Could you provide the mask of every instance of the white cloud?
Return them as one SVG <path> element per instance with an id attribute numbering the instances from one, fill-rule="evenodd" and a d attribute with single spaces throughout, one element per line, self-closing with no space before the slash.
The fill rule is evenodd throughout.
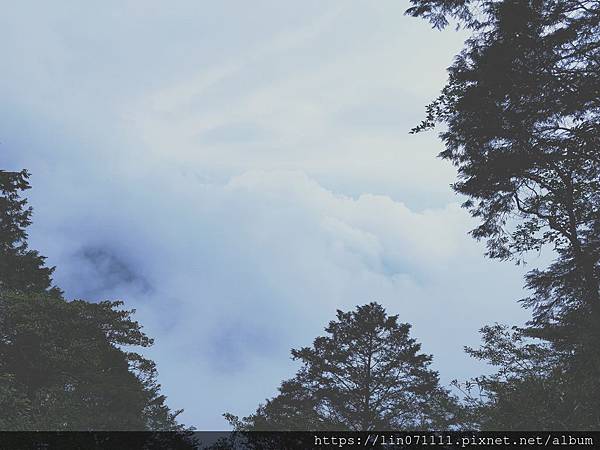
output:
<path id="1" fill-rule="evenodd" d="M 219 414 L 228 410 L 246 415 L 296 368 L 288 359 L 289 348 L 310 344 L 338 309 L 377 300 L 411 324 L 445 378 L 465 376 L 480 369 L 462 354 L 463 344 L 477 345 L 477 328 L 492 320 L 516 322 L 525 317 L 514 301 L 522 295 L 519 269 L 482 260 L 482 249 L 465 234 L 473 223 L 459 207 L 448 186 L 455 174 L 450 166 L 434 157 L 441 147 L 435 136 L 407 136 L 407 130 L 421 119 L 425 103 L 435 96 L 445 78 L 444 69 L 463 37 L 459 34 L 435 34 L 426 24 L 402 16 L 404 6 L 395 1 L 309 1 L 295 3 L 268 1 L 180 2 L 167 8 L 161 2 L 108 2 L 93 10 L 66 3 L 36 4 L 35 16 L 27 2 L 13 2 L 0 19 L 0 50 L 8 56 L 0 87 L 4 102 L 0 108 L 3 163 L 12 168 L 28 167 L 33 173 L 31 199 L 35 212 L 31 243 L 57 265 L 56 279 L 70 296 L 126 299 L 157 344 L 150 354 L 157 360 L 161 382 L 174 408 L 185 407 L 185 421 L 202 429 L 223 428 Z M 14 26 L 31 17 L 31 27 Z"/>
<path id="2" fill-rule="evenodd" d="M 477 366 L 462 355 L 462 345 L 476 343 L 476 331 L 485 321 L 512 320 L 519 315 L 514 301 L 521 287 L 515 272 L 481 260 L 481 249 L 465 233 L 472 223 L 456 205 L 416 212 L 386 196 L 365 194 L 355 199 L 329 191 L 301 171 L 252 171 L 234 177 L 224 184 L 204 184 L 190 177 L 173 181 L 167 171 L 145 174 L 154 182 L 141 185 L 134 198 L 115 196 L 118 189 L 102 194 L 111 200 L 110 221 L 100 220 L 101 210 L 93 221 L 81 218 L 90 193 L 81 191 L 72 211 L 63 213 L 56 221 L 68 221 L 77 234 L 63 230 L 47 237 L 56 243 L 53 262 L 59 264 L 58 279 L 69 291 L 84 294 L 92 285 L 94 297 L 122 297 L 138 309 L 139 318 L 150 334 L 158 338 L 152 354 L 159 363 L 161 379 L 173 405 L 186 407 L 185 419 L 204 429 L 224 426 L 217 415 L 227 409 L 244 414 L 273 391 L 281 380 L 294 372 L 288 358 L 289 348 L 309 344 L 339 308 L 349 308 L 371 301 L 380 301 L 394 314 L 415 325 L 415 335 L 424 342 L 424 351 L 433 352 L 445 378 L 471 375 Z M 97 265 L 73 256 L 81 246 L 106 249 L 134 273 L 118 277 L 106 270 L 106 257 Z M 100 276 L 111 280 L 132 279 L 100 289 L 93 280 Z"/>

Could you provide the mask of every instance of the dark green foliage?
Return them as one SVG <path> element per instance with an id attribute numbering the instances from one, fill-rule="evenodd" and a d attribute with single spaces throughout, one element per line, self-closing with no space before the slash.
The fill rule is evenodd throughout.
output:
<path id="1" fill-rule="evenodd" d="M 0 290 L 18 290 L 24 292 L 40 292 L 47 291 L 54 295 L 60 295 L 60 290 L 52 285 L 51 275 L 55 268 L 46 268 L 44 264 L 45 257 L 39 255 L 37 251 L 29 249 L 27 243 L 27 234 L 25 230 L 31 223 L 32 208 L 27 208 L 27 200 L 21 199 L 20 192 L 30 188 L 28 180 L 29 176 L 28 172 L 24 170 L 20 172 L 7 172 L 0 169 Z"/>
<path id="2" fill-rule="evenodd" d="M 435 28 L 440 29 L 445 28 L 448 24 L 448 18 L 457 19 L 468 26 L 474 22 L 474 19 L 470 8 L 471 0 L 412 0 L 409 2 L 413 5 L 405 13 L 414 17 L 422 17 L 429 21 Z"/>
<path id="3" fill-rule="evenodd" d="M 440 387 L 437 373 L 429 368 L 431 356 L 420 353 L 420 345 L 409 336 L 410 324 L 398 323 L 398 316 L 388 316 L 378 303 L 370 303 L 349 312 L 337 311 L 337 321 L 332 321 L 325 330 L 328 335 L 316 338 L 312 346 L 292 351 L 293 358 L 302 362 L 303 366 L 292 380 L 283 381 L 277 396 L 260 406 L 254 414 L 241 420 L 231 415 L 225 415 L 237 430 L 341 430 L 445 429 L 457 423 L 460 409 L 447 391 Z"/>
<path id="4" fill-rule="evenodd" d="M 48 295 L 36 294 L 9 293 L 5 291 L 0 295 L 0 372 L 5 383 L 1 386 L 11 390 L 5 398 L 14 403 L 21 420 L 15 420 L 12 414 L 0 414 L 0 429 L 77 430 L 139 430 L 176 429 L 175 416 L 164 404 L 165 398 L 159 394 L 154 363 L 133 352 L 127 352 L 122 349 L 128 346 L 148 347 L 153 342 L 142 333 L 139 324 L 131 319 L 131 311 L 120 310 L 121 302 L 89 303 L 81 300 L 69 302 Z"/>
<path id="5" fill-rule="evenodd" d="M 549 246 L 557 257 L 547 268 L 531 270 L 525 280 L 532 294 L 522 302 L 534 312 L 528 328 L 512 335 L 499 328 L 484 328 L 484 347 L 470 354 L 501 366 L 501 372 L 495 377 L 485 377 L 478 382 L 492 403 L 480 409 L 482 426 L 502 428 L 598 428 L 600 404 L 600 110 L 600 2 L 593 0 L 413 0 L 407 14 L 428 19 L 434 27 L 443 28 L 453 19 L 473 32 L 449 69 L 449 80 L 439 97 L 428 106 L 426 119 L 412 132 L 427 130 L 438 124 L 446 125 L 441 137 L 446 147 L 440 156 L 451 161 L 459 171 L 454 190 L 468 198 L 464 205 L 481 223 L 471 232 L 475 238 L 487 240 L 488 257 L 522 261 L 526 253 Z M 520 347 L 525 336 L 541 338 L 536 345 Z"/>
<path id="6" fill-rule="evenodd" d="M 506 326 L 496 325 L 482 328 L 483 344 L 479 349 L 466 348 L 470 355 L 498 367 L 498 371 L 492 375 L 479 377 L 460 386 L 467 395 L 467 402 L 472 409 L 473 416 L 478 418 L 478 426 L 484 430 L 597 430 L 600 426 L 600 391 L 597 383 L 590 375 L 590 361 L 576 354 L 558 351 L 545 341 L 528 337 L 524 331 L 515 327 L 510 331 Z"/>
<path id="7" fill-rule="evenodd" d="M 122 302 L 108 302 L 66 301 L 58 288 L 52 286 L 51 274 L 53 270 L 44 266 L 44 257 L 28 248 L 25 228 L 30 224 L 31 208 L 26 208 L 26 200 L 20 198 L 20 191 L 29 188 L 27 172 L 0 172 L 0 349 L 0 430 L 173 430 L 182 428 L 175 421 L 178 412 L 169 411 L 156 380 L 156 369 L 153 362 L 132 351 L 126 351 L 128 347 L 149 347 L 153 342 L 141 330 L 141 326 L 131 318 L 133 311 L 121 310 Z"/>
<path id="8" fill-rule="evenodd" d="M 554 324 L 571 325 L 570 313 L 581 308 L 600 319 L 600 151 L 600 5 L 597 1 L 547 0 L 461 1 L 414 1 L 410 14 L 429 17 L 436 14 L 477 17 L 477 22 L 467 21 L 474 33 L 449 70 L 449 80 L 440 97 L 429 106 L 426 120 L 413 131 L 428 129 L 437 123 L 444 123 L 448 129 L 440 134 L 447 148 L 440 155 L 457 165 L 459 180 L 453 185 L 456 191 L 469 197 L 464 205 L 482 222 L 472 233 L 477 238 L 487 239 L 489 256 L 496 258 L 518 258 L 524 253 L 550 244 L 557 250 L 557 262 L 544 271 L 532 272 L 527 284 L 535 293 L 526 303 L 534 309 L 534 318 L 537 325 Z"/>

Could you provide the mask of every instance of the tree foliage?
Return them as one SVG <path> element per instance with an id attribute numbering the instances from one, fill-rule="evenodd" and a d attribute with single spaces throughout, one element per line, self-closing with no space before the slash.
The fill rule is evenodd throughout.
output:
<path id="1" fill-rule="evenodd" d="M 446 147 L 439 155 L 455 164 L 459 175 L 453 189 L 468 198 L 464 205 L 481 223 L 471 232 L 475 238 L 487 240 L 488 257 L 523 261 L 527 253 L 549 246 L 556 258 L 548 267 L 531 270 L 525 278 L 532 295 L 522 301 L 534 314 L 526 329 L 511 332 L 501 327 L 483 328 L 484 343 L 480 350 L 467 349 L 470 354 L 500 367 L 496 374 L 476 380 L 483 396 L 475 404 L 483 427 L 544 429 L 561 428 L 594 429 L 600 425 L 600 350 L 600 136 L 600 3 L 596 0 L 413 0 L 407 14 L 428 19 L 435 28 L 442 28 L 453 21 L 473 32 L 449 69 L 449 79 L 440 96 L 428 106 L 425 120 L 411 131 L 420 132 L 440 124 L 446 126 L 440 135 Z M 528 336 L 542 338 L 534 343 L 524 341 Z"/>
<path id="2" fill-rule="evenodd" d="M 600 425 L 600 414 L 598 408 L 600 393 L 598 384 L 590 377 L 589 362 L 569 352 L 556 350 L 546 341 L 529 337 L 523 329 L 496 324 L 482 328 L 483 343 L 479 349 L 467 348 L 467 353 L 498 368 L 492 375 L 481 376 L 464 384 L 454 382 L 466 395 L 466 400 L 477 422 L 477 426 L 484 430 L 596 430 Z"/>
<path id="3" fill-rule="evenodd" d="M 388 316 L 382 306 L 376 303 L 371 303 L 347 312 L 337 311 L 337 320 L 331 321 L 325 330 L 327 335 L 316 338 L 311 346 L 291 351 L 293 359 L 301 361 L 303 365 L 294 378 L 283 382 L 277 396 L 260 406 L 254 414 L 241 420 L 231 415 L 226 415 L 237 429 L 254 430 L 317 430 L 445 429 L 457 423 L 460 411 L 453 397 L 439 385 L 438 374 L 430 368 L 431 356 L 420 353 L 420 345 L 409 336 L 410 324 L 398 322 L 398 316 Z"/>
<path id="4" fill-rule="evenodd" d="M 138 353 L 126 349 L 149 347 L 153 341 L 142 332 L 140 325 L 131 318 L 134 311 L 122 309 L 123 302 L 104 301 L 93 303 L 82 300 L 66 301 L 58 288 L 52 286 L 52 269 L 44 266 L 44 256 L 28 248 L 26 228 L 31 222 L 32 211 L 20 196 L 21 191 L 29 188 L 27 172 L 0 172 L 0 300 L 0 429 L 7 430 L 177 430 L 181 428 L 176 421 L 177 412 L 170 412 L 157 382 L 155 364 Z"/>
<path id="5" fill-rule="evenodd" d="M 30 188 L 28 180 L 30 174 L 25 170 L 18 172 L 9 172 L 0 170 L 0 290 L 16 290 L 30 292 L 39 292 L 48 291 L 54 295 L 60 295 L 60 290 L 52 285 L 51 275 L 55 268 L 45 267 L 45 258 L 36 251 L 28 248 L 26 228 L 31 224 L 32 207 L 27 207 L 27 199 L 22 199 L 19 193 Z"/>
<path id="6" fill-rule="evenodd" d="M 121 302 L 107 302 L 91 303 L 81 300 L 69 302 L 44 294 L 11 294 L 5 291 L 0 296 L 0 371 L 4 382 L 2 387 L 12 393 L 4 398 L 14 402 L 21 417 L 18 421 L 10 414 L 1 414 L 0 429 L 77 430 L 147 430 L 176 428 L 175 416 L 164 403 L 165 397 L 159 394 L 155 364 L 137 353 L 124 351 L 123 346 L 146 347 L 153 343 L 140 329 L 140 325 L 131 318 L 132 311 L 120 310 Z"/>
<path id="7" fill-rule="evenodd" d="M 438 98 L 428 106 L 426 120 L 412 131 L 422 131 L 440 123 L 447 126 L 441 135 L 446 147 L 441 156 L 456 165 L 459 177 L 453 188 L 468 198 L 464 205 L 482 222 L 472 233 L 474 237 L 487 239 L 489 256 L 502 259 L 519 258 L 525 253 L 549 244 L 556 250 L 557 262 L 544 270 L 532 271 L 526 281 L 534 293 L 525 303 L 534 309 L 534 323 L 540 326 L 576 324 L 573 315 L 594 314 L 596 322 L 600 316 L 600 151 L 600 5 L 599 1 L 551 0 L 412 0 L 413 7 L 406 12 L 430 20 L 434 26 L 442 27 L 452 18 L 474 31 L 449 70 L 449 81 Z"/>

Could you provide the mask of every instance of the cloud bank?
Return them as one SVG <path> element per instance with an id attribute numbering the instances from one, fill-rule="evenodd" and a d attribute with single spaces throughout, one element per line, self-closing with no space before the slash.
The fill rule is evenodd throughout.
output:
<path id="1" fill-rule="evenodd" d="M 445 79 L 444 69 L 461 43 L 461 34 L 436 34 L 423 23 L 402 16 L 404 6 L 395 2 L 305 2 L 293 4 L 265 0 L 254 2 L 227 1 L 218 3 L 106 2 L 94 11 L 65 1 L 46 6 L 17 2 L 0 19 L 0 48 L 9 61 L 0 83 L 4 103 L 0 108 L 0 158 L 4 169 L 29 168 L 33 174 L 30 199 L 35 211 L 30 243 L 57 265 L 56 280 L 70 298 L 124 299 L 157 343 L 148 353 L 158 364 L 160 380 L 173 408 L 185 408 L 184 421 L 201 429 L 224 429 L 221 412 L 249 413 L 298 367 L 289 360 L 289 348 L 309 345 L 338 310 L 376 300 L 414 326 L 413 332 L 433 358 L 444 380 L 478 374 L 482 368 L 462 354 L 462 345 L 477 345 L 477 329 L 490 321 L 520 322 L 527 316 L 514 302 L 523 295 L 520 269 L 482 259 L 483 248 L 465 234 L 474 225 L 448 187 L 455 175 L 451 167 L 434 157 L 442 147 L 433 135 L 408 136 L 407 130 L 421 119 L 424 105 L 433 98 Z"/>

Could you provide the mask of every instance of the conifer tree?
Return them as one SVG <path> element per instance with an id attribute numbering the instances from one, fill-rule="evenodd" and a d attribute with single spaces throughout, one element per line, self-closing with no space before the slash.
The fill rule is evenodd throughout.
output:
<path id="1" fill-rule="evenodd" d="M 484 377 L 482 387 L 495 406 L 505 412 L 536 403 L 539 410 L 545 409 L 549 398 L 561 400 L 549 415 L 539 415 L 538 426 L 550 429 L 560 423 L 566 428 L 596 429 L 600 424 L 600 363 L 600 2 L 593 0 L 413 0 L 406 14 L 427 19 L 437 28 L 443 28 L 452 21 L 471 31 L 471 35 L 449 69 L 449 79 L 440 96 L 428 106 L 425 120 L 412 131 L 420 132 L 441 124 L 444 128 L 440 135 L 446 147 L 439 155 L 457 166 L 458 179 L 452 187 L 467 198 L 464 205 L 481 223 L 471 232 L 475 238 L 487 240 L 488 257 L 524 261 L 528 253 L 547 248 L 556 257 L 550 265 L 533 269 L 526 275 L 526 284 L 532 294 L 522 301 L 534 314 L 526 328 L 509 337 L 496 327 L 485 329 L 482 351 L 471 351 L 472 355 L 500 366 L 495 378 Z M 517 427 L 525 423 L 520 414 L 496 414 L 500 410 L 487 408 L 486 412 L 506 426 Z M 531 372 L 518 371 L 518 364 L 527 366 L 542 354 L 548 355 L 537 379 Z M 512 364 L 500 360 L 490 342 L 501 343 L 512 350 Z M 524 337 L 539 337 L 522 348 L 519 340 Z"/>
<path id="2" fill-rule="evenodd" d="M 313 346 L 292 350 L 292 358 L 304 364 L 295 377 L 282 383 L 278 395 L 259 407 L 255 413 L 241 420 L 231 414 L 225 415 L 238 430 L 340 430 L 446 429 L 458 423 L 460 412 L 454 398 L 439 385 L 438 374 L 429 368 L 432 357 L 420 352 L 420 346 L 409 334 L 411 325 L 398 322 L 398 316 L 388 316 L 382 306 L 376 303 L 371 303 L 347 312 L 337 311 L 337 320 L 331 321 L 325 330 L 328 335 L 315 338 Z"/>
<path id="3" fill-rule="evenodd" d="M 28 172 L 0 172 L 0 430 L 181 430 L 175 419 L 179 412 L 171 412 L 160 392 L 155 364 L 138 353 L 127 350 L 131 347 L 149 347 L 153 342 L 143 332 L 139 323 L 132 319 L 133 310 L 124 310 L 122 302 L 101 301 L 94 303 L 82 300 L 66 301 L 58 288 L 53 286 L 51 276 L 54 269 L 45 267 L 43 255 L 28 248 L 26 228 L 31 222 L 32 210 L 21 196 L 22 191 L 29 188 Z"/>
<path id="4" fill-rule="evenodd" d="M 29 173 L 25 170 L 18 172 L 9 172 L 0 170 L 0 290 L 17 290 L 23 292 L 42 292 L 47 291 L 55 295 L 60 295 L 60 290 L 52 285 L 51 275 L 55 268 L 45 267 L 45 258 L 36 251 L 28 248 L 26 228 L 31 224 L 32 208 L 27 206 L 27 200 L 22 198 L 20 193 L 31 188 L 28 181 Z"/>

